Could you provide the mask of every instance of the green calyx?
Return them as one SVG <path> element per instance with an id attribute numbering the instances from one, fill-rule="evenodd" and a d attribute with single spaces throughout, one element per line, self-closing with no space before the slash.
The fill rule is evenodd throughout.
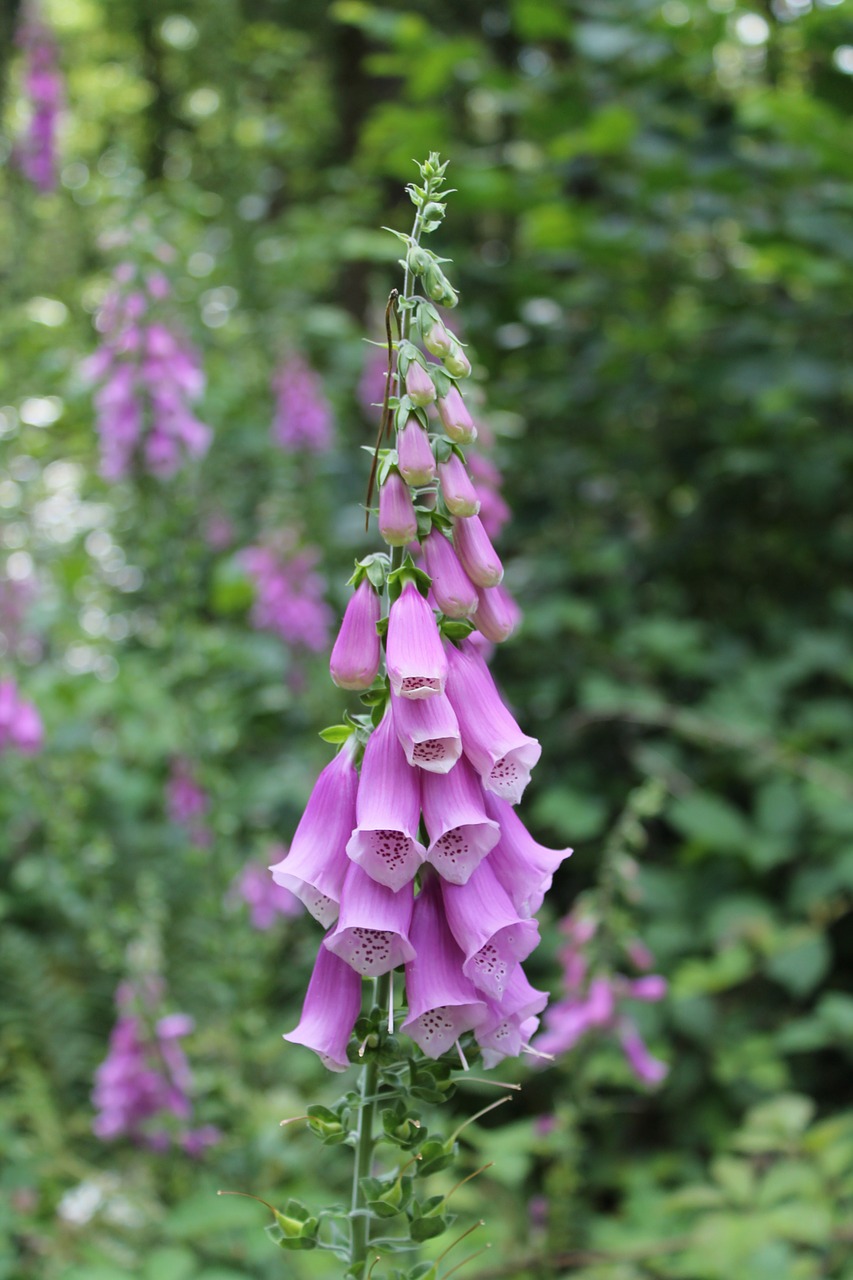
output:
<path id="1" fill-rule="evenodd" d="M 428 574 L 416 566 L 410 555 L 407 555 L 401 567 L 388 575 L 387 584 L 391 603 L 397 600 L 408 583 L 413 583 L 425 598 L 428 594 L 432 580 Z"/>
<path id="2" fill-rule="evenodd" d="M 348 582 L 355 590 L 366 577 L 378 594 L 384 590 L 388 572 L 390 568 L 390 557 L 384 552 L 375 552 L 355 562 L 355 570 Z M 394 454 L 392 465 L 396 464 L 396 450 L 383 450 L 382 455 Z"/>

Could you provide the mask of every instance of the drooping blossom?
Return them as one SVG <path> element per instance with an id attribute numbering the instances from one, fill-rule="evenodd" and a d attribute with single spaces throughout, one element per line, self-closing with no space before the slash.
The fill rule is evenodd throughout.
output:
<path id="1" fill-rule="evenodd" d="M 397 471 L 391 471 L 380 488 L 379 499 L 379 530 L 385 542 L 391 546 L 405 546 L 417 537 L 417 518 L 409 487 Z"/>
<path id="2" fill-rule="evenodd" d="M 244 550 L 240 555 L 240 560 L 252 579 L 255 590 L 255 599 L 251 616 L 253 625 L 259 629 L 272 631 L 293 648 L 319 652 L 326 648 L 332 621 L 332 611 L 324 599 L 325 579 L 315 570 L 320 553 L 314 548 L 297 546 L 295 536 L 288 532 L 280 538 L 278 548 L 257 545 Z"/>
<path id="3" fill-rule="evenodd" d="M 425 699 L 412 699 L 392 694 L 391 703 L 394 727 L 409 764 L 418 766 L 422 771 L 445 774 L 453 770 L 462 752 L 462 745 L 456 716 L 446 696 L 441 694 Z"/>
<path id="4" fill-rule="evenodd" d="M 176 1144 L 195 1157 L 219 1139 L 219 1131 L 209 1124 L 193 1129 L 192 1079 L 188 1060 L 179 1042 L 193 1031 L 193 1019 L 184 1013 L 163 1014 L 163 984 L 154 979 L 134 983 L 121 983 L 115 995 L 119 1015 L 110 1037 L 107 1057 L 96 1070 L 92 1100 L 97 1112 L 93 1124 L 94 1134 L 106 1142 L 122 1137 L 157 1151 L 165 1151 Z"/>
<path id="5" fill-rule="evenodd" d="M 397 438 L 398 463 L 400 474 L 407 484 L 417 487 L 429 484 L 436 476 L 436 464 L 427 433 L 415 415 L 410 415 Z"/>
<path id="6" fill-rule="evenodd" d="M 281 917 L 292 918 L 303 912 L 303 904 L 293 892 L 273 879 L 269 868 L 264 862 L 254 861 L 247 863 L 235 879 L 230 896 L 240 900 L 247 905 L 252 926 L 259 931 L 269 931 Z M 288 852 L 281 846 L 277 846 L 270 852 L 283 856 Z"/>
<path id="7" fill-rule="evenodd" d="M 496 587 L 501 582 L 503 575 L 503 566 L 478 516 L 473 515 L 469 517 L 455 519 L 453 530 L 453 538 L 456 554 L 464 570 L 475 585 L 482 588 Z"/>
<path id="8" fill-rule="evenodd" d="M 333 438 L 333 416 L 320 379 L 304 358 L 297 354 L 291 354 L 280 364 L 273 377 L 272 386 L 275 393 L 275 412 L 271 430 L 274 442 L 285 450 L 321 453 L 330 449 Z"/>
<path id="9" fill-rule="evenodd" d="M 348 1065 L 347 1046 L 356 1021 L 361 1011 L 362 995 L 361 976 L 356 970 L 326 947 L 321 945 L 307 991 L 300 1021 L 293 1031 L 284 1035 L 285 1040 L 308 1047 L 317 1053 L 324 1065 L 332 1071 L 344 1071 Z"/>
<path id="10" fill-rule="evenodd" d="M 17 141 L 13 154 L 19 168 L 26 178 L 41 192 L 48 193 L 55 189 L 57 182 L 57 129 L 64 96 L 64 85 L 58 62 L 58 52 L 55 37 L 43 19 L 31 10 L 18 29 L 17 40 L 23 51 L 24 65 L 22 90 L 28 118 L 23 136 Z"/>
<path id="11" fill-rule="evenodd" d="M 43 743 L 43 728 L 40 716 L 34 704 L 22 698 L 13 678 L 0 680 L 0 756 L 6 750 L 12 750 L 24 755 L 33 755 L 39 751 Z"/>
<path id="12" fill-rule="evenodd" d="M 205 821 L 210 805 L 209 796 L 199 783 L 192 762 L 183 757 L 176 757 L 172 762 L 166 786 L 166 810 L 170 821 L 185 829 L 193 842 L 200 847 L 206 847 L 211 843 L 212 835 Z"/>
<path id="13" fill-rule="evenodd" d="M 285 857 L 270 868 L 274 880 L 297 896 L 313 916 L 326 928 L 336 920 L 345 877 L 348 869 L 347 845 L 356 826 L 356 800 L 358 778 L 353 759 L 358 740 L 351 736 L 338 754 L 320 773 Z"/>
<path id="14" fill-rule="evenodd" d="M 446 616 L 456 619 L 473 617 L 479 607 L 479 593 L 461 565 L 450 540 L 441 533 L 437 527 L 433 527 L 422 544 L 424 553 L 426 568 L 432 580 L 431 587 L 436 604 Z"/>
<path id="15" fill-rule="evenodd" d="M 325 938 L 324 945 L 364 977 L 379 976 L 414 958 L 415 953 L 409 935 L 414 898 L 411 880 L 397 891 L 374 879 L 355 863 L 351 863 L 347 871 L 342 892 L 340 913 L 335 929 Z"/>
<path id="16" fill-rule="evenodd" d="M 380 724 L 372 733 L 365 750 L 359 781 L 356 805 L 357 824 L 347 845 L 348 856 L 376 880 L 395 891 L 412 881 L 427 852 L 418 839 L 420 815 L 420 770 L 407 762 L 395 731 L 392 713 L 388 710 Z"/>
<path id="17" fill-rule="evenodd" d="M 416 699 L 425 698 L 444 692 L 447 676 L 448 666 L 432 609 L 413 582 L 408 582 L 390 610 L 386 648 L 386 664 L 392 690 L 399 696 Z"/>
<path id="18" fill-rule="evenodd" d="M 113 286 L 106 297 L 96 320 L 102 344 L 81 369 L 85 381 L 101 384 L 94 397 L 101 450 L 101 473 L 109 482 L 124 479 L 135 469 L 145 470 L 160 479 L 169 479 L 190 459 L 204 457 L 210 446 L 213 431 L 190 408 L 204 392 L 205 380 L 199 356 L 165 310 L 162 272 L 139 272 L 134 264 L 127 262 L 115 269 Z"/>
<path id="19" fill-rule="evenodd" d="M 562 922 L 561 929 L 567 940 L 560 953 L 563 970 L 563 997 L 549 1006 L 545 1019 L 545 1028 L 535 1041 L 536 1051 L 556 1057 L 569 1051 L 584 1037 L 594 1032 L 614 1037 L 620 1045 L 630 1068 L 641 1082 L 652 1085 L 660 1083 L 668 1072 L 668 1065 L 651 1054 L 641 1036 L 630 1009 L 633 1002 L 659 1002 L 667 992 L 667 981 L 659 975 L 647 974 L 633 979 L 623 974 L 596 972 L 591 948 L 598 930 L 598 921 L 592 916 L 571 912 Z M 644 944 L 640 944 L 642 959 L 651 958 Z"/>
<path id="20" fill-rule="evenodd" d="M 347 606 L 338 636 L 333 647 L 330 662 L 330 673 L 335 684 L 344 689 L 361 690 L 368 689 L 377 676 L 381 661 L 381 646 L 376 627 L 381 615 L 381 604 L 377 593 L 366 575 L 356 588 Z"/>

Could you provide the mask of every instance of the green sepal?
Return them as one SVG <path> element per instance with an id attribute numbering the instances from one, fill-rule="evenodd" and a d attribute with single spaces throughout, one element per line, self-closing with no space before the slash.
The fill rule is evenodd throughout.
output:
<path id="1" fill-rule="evenodd" d="M 378 705 L 383 705 L 387 702 L 388 694 L 388 690 L 387 681 L 383 678 L 382 683 L 371 687 L 360 695 L 360 701 L 367 707 L 372 709 Z"/>
<path id="2" fill-rule="evenodd" d="M 427 366 L 425 358 L 418 348 L 411 341 L 405 340 L 398 344 L 397 365 L 401 378 L 405 379 L 410 364 L 414 362 L 420 364 L 425 370 Z"/>
<path id="3" fill-rule="evenodd" d="M 368 1208 L 382 1218 L 390 1218 L 405 1210 L 412 1198 L 413 1186 L 413 1179 L 411 1175 L 392 1175 L 386 1179 L 366 1178 L 361 1180 L 361 1186 L 364 1191 Z"/>
<path id="4" fill-rule="evenodd" d="M 394 602 L 400 595 L 405 585 L 409 582 L 413 582 L 422 595 L 426 597 L 431 586 L 431 578 L 427 573 L 417 567 L 408 553 L 400 568 L 388 575 L 387 582 L 390 600 Z"/>
<path id="5" fill-rule="evenodd" d="M 386 552 L 375 552 L 355 562 L 356 568 L 348 583 L 356 589 L 359 585 L 365 576 L 379 594 L 384 590 L 387 573 L 391 562 Z"/>
<path id="6" fill-rule="evenodd" d="M 418 1126 L 414 1122 L 419 1117 L 408 1110 L 403 1101 L 397 1101 L 393 1107 L 386 1108 L 382 1113 L 382 1125 L 385 1138 L 389 1142 L 406 1150 L 412 1150 L 426 1140 L 428 1130 L 422 1125 Z"/>
<path id="7" fill-rule="evenodd" d="M 429 365 L 428 369 L 436 389 L 437 398 L 441 399 L 445 397 L 452 386 L 456 386 L 456 381 L 442 365 Z"/>
<path id="8" fill-rule="evenodd" d="M 424 1262 L 417 1264 L 406 1273 L 405 1280 L 432 1280 L 436 1275 L 436 1264 Z"/>
<path id="9" fill-rule="evenodd" d="M 409 1220 L 409 1229 L 411 1237 L 414 1241 L 421 1243 L 439 1236 L 445 1232 L 455 1219 L 456 1215 L 425 1215 L 420 1217 L 412 1215 Z M 412 1208 L 416 1207 L 413 1203 Z"/>
<path id="10" fill-rule="evenodd" d="M 339 745 L 347 741 L 354 731 L 355 727 L 353 725 L 345 723 L 341 723 L 328 726 L 319 731 L 319 736 L 326 742 L 335 745 Z"/>
<path id="11" fill-rule="evenodd" d="M 327 1145 L 336 1145 L 345 1141 L 349 1135 L 342 1122 L 340 1115 L 328 1108 L 318 1104 L 313 1104 L 307 1107 L 308 1125 L 309 1129 Z"/>
<path id="12" fill-rule="evenodd" d="M 431 530 L 432 526 L 432 512 L 431 510 L 416 506 L 415 508 L 417 521 L 417 534 L 418 538 L 421 542 L 427 537 Z"/>
<path id="13" fill-rule="evenodd" d="M 388 620 L 387 614 L 378 620 L 376 624 L 376 631 L 380 638 L 384 638 L 387 634 Z"/>
<path id="14" fill-rule="evenodd" d="M 275 1223 L 266 1228 L 268 1234 L 282 1249 L 303 1250 L 316 1247 L 319 1221 L 301 1201 L 289 1199 L 284 1211 L 274 1210 Z"/>
<path id="15" fill-rule="evenodd" d="M 441 635 L 454 642 L 465 638 L 476 629 L 474 623 L 468 619 L 450 619 L 441 614 L 438 619 L 438 625 Z"/>
<path id="16" fill-rule="evenodd" d="M 421 1160 L 418 1164 L 417 1171 L 419 1177 L 424 1177 L 447 1168 L 452 1164 L 456 1150 L 456 1143 L 451 1144 L 435 1139 L 427 1141 L 420 1150 Z"/>
<path id="17" fill-rule="evenodd" d="M 391 472 L 397 470 L 398 458 L 396 448 L 383 451 L 385 455 L 378 466 L 376 482 L 380 488 L 384 485 L 388 477 Z"/>

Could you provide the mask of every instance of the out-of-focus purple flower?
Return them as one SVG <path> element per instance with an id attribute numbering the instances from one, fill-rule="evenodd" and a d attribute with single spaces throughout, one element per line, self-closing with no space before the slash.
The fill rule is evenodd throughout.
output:
<path id="1" fill-rule="evenodd" d="M 331 447 L 333 436 L 333 416 L 320 379 L 301 356 L 294 354 L 283 361 L 274 375 L 272 384 L 276 397 L 275 413 L 272 426 L 272 437 L 275 443 L 285 450 L 323 453 Z"/>
<path id="2" fill-rule="evenodd" d="M 235 880 L 232 895 L 244 901 L 249 908 L 251 925 L 260 931 L 269 931 L 280 917 L 292 918 L 303 912 L 303 904 L 293 892 L 273 879 L 268 866 L 262 862 L 251 862 L 246 864 Z M 269 852 L 284 857 L 287 851 L 281 846 L 277 846 Z"/>
<path id="3" fill-rule="evenodd" d="M 7 655 L 22 652 L 31 647 L 32 635 L 27 635 L 27 616 L 37 594 L 37 587 L 34 577 L 18 578 L 10 578 L 5 571 L 0 574 L 0 647 Z"/>
<path id="4" fill-rule="evenodd" d="M 12 749 L 23 755 L 32 755 L 37 753 L 43 745 L 43 728 L 40 716 L 35 705 L 21 698 L 15 681 L 10 678 L 0 681 L 0 754 L 7 749 Z"/>
<path id="5" fill-rule="evenodd" d="M 547 1012 L 545 1029 L 536 1041 L 535 1048 L 541 1053 L 556 1056 L 567 1052 L 592 1030 L 615 1036 L 632 1071 L 644 1084 L 658 1084 L 668 1072 L 668 1066 L 650 1054 L 633 1020 L 626 1011 L 630 1001 L 656 1002 L 664 998 L 667 990 L 666 980 L 659 975 L 648 974 L 634 980 L 618 973 L 609 975 L 595 972 L 595 956 L 589 949 L 596 935 L 598 923 L 594 916 L 573 912 L 561 922 L 561 931 L 568 940 L 560 953 L 563 969 L 563 998 L 551 1004 Z M 653 962 L 646 946 L 635 939 L 626 948 L 630 958 L 631 950 L 638 951 L 641 960 Z"/>
<path id="6" fill-rule="evenodd" d="M 26 131 L 15 146 L 14 157 L 22 173 L 41 192 L 47 193 L 55 190 L 57 179 L 56 139 L 59 114 L 64 100 L 64 82 L 59 69 L 57 46 L 52 32 L 42 19 L 33 15 L 32 8 L 18 29 L 17 40 L 24 53 L 23 95 L 29 115 Z"/>
<path id="7" fill-rule="evenodd" d="M 384 350 L 371 345 L 368 350 L 357 391 L 357 397 L 364 413 L 368 419 L 377 421 L 384 399 L 387 369 L 387 356 Z"/>
<path id="8" fill-rule="evenodd" d="M 293 537 L 283 537 L 281 554 L 269 546 L 255 546 L 242 551 L 240 559 L 255 584 L 255 600 L 251 615 L 253 624 L 259 629 L 273 631 L 290 646 L 319 653 L 326 648 L 333 615 L 323 596 L 326 584 L 324 578 L 315 570 L 319 552 L 312 548 L 295 549 Z"/>
<path id="9" fill-rule="evenodd" d="M 473 619 L 477 630 L 489 641 L 494 644 L 502 643 L 510 637 L 520 622 L 521 611 L 513 598 L 502 584 L 494 587 L 478 589 L 478 607 Z"/>
<path id="10" fill-rule="evenodd" d="M 110 1037 L 107 1057 L 96 1071 L 92 1100 L 97 1112 L 93 1124 L 95 1135 L 106 1141 L 122 1137 L 155 1150 L 166 1151 L 173 1142 L 181 1146 L 191 1155 L 198 1155 L 219 1138 L 219 1131 L 208 1124 L 194 1131 L 190 1126 L 193 1110 L 191 1096 L 192 1083 L 189 1063 L 179 1041 L 193 1031 L 193 1018 L 181 1013 L 158 1016 L 163 990 L 158 980 L 136 984 L 122 983 L 115 994 L 120 1014 Z"/>
<path id="11" fill-rule="evenodd" d="M 133 287 L 136 273 L 132 263 L 123 263 L 114 272 L 114 286 L 105 299 L 96 321 L 103 344 L 81 367 L 84 380 L 101 384 L 94 398 L 101 449 L 101 473 L 111 482 L 123 479 L 137 466 L 162 479 L 171 478 L 188 459 L 202 457 L 210 447 L 212 429 L 196 417 L 190 407 L 203 394 L 205 381 L 198 354 L 170 321 L 158 315 L 163 296 L 157 273 L 143 281 L 144 288 Z"/>
<path id="12" fill-rule="evenodd" d="M 325 928 L 337 918 L 343 884 L 348 867 L 347 846 L 356 824 L 356 802 L 358 775 L 353 762 L 353 754 L 358 742 L 352 735 L 331 762 L 321 771 L 292 840 L 289 852 L 283 860 L 270 867 L 274 880 L 297 896 L 311 913 Z"/>
<path id="13" fill-rule="evenodd" d="M 308 1047 L 317 1053 L 324 1065 L 332 1071 L 344 1071 L 349 1064 L 346 1049 L 361 1009 L 362 997 L 361 977 L 355 969 L 324 946 L 320 946 L 304 1003 L 301 1018 L 295 1030 L 284 1035 L 285 1040 Z"/>
<path id="14" fill-rule="evenodd" d="M 215 551 L 223 551 L 233 544 L 235 532 L 233 523 L 229 517 L 221 512 L 216 512 L 207 519 L 204 529 L 204 535 L 208 546 Z"/>
<path id="15" fill-rule="evenodd" d="M 176 757 L 172 762 L 170 773 L 166 786 L 166 809 L 169 820 L 186 830 L 192 841 L 200 847 L 207 847 L 211 842 L 212 836 L 204 820 L 210 805 L 209 797 L 197 781 L 192 763 L 184 757 Z"/>

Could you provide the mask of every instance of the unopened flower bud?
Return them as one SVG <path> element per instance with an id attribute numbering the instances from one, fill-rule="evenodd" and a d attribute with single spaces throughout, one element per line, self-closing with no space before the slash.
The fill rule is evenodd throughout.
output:
<path id="1" fill-rule="evenodd" d="M 379 502 L 379 529 L 382 537 L 390 546 L 405 546 L 417 537 L 417 518 L 409 488 L 398 472 L 392 471 L 380 489 Z"/>
<path id="2" fill-rule="evenodd" d="M 405 380 L 406 393 L 414 406 L 424 407 L 434 401 L 436 397 L 436 389 L 429 374 L 421 364 L 413 360 L 408 367 Z"/>
<path id="3" fill-rule="evenodd" d="M 467 378 L 471 373 L 471 365 L 465 353 L 460 346 L 455 345 L 449 354 L 444 357 L 444 363 L 449 373 L 458 378 Z"/>
<path id="4" fill-rule="evenodd" d="M 424 345 L 430 353 L 440 358 L 450 355 L 454 348 L 455 342 L 452 334 L 441 323 L 436 321 L 423 334 Z"/>
<path id="5" fill-rule="evenodd" d="M 413 245 L 409 250 L 407 257 L 407 266 L 412 273 L 417 276 L 422 276 L 431 264 L 432 258 L 430 254 L 418 245 Z"/>
<path id="6" fill-rule="evenodd" d="M 447 461 L 438 465 L 438 472 L 444 500 L 448 509 L 453 515 L 461 517 L 470 517 L 478 514 L 480 506 L 476 491 L 463 462 L 454 451 Z"/>
<path id="7" fill-rule="evenodd" d="M 496 644 L 505 641 L 513 633 L 520 619 L 520 611 L 516 603 L 506 590 L 501 585 L 490 588 L 482 588 L 479 592 L 479 603 L 474 619 L 477 630 L 489 641 Z"/>
<path id="8" fill-rule="evenodd" d="M 440 268 L 435 262 L 431 262 L 429 267 L 424 276 L 425 289 L 430 298 L 441 305 L 450 308 L 455 307 L 458 301 L 458 295 Z"/>
<path id="9" fill-rule="evenodd" d="M 381 647 L 376 628 L 381 612 L 379 597 L 366 576 L 356 589 L 347 606 L 338 636 L 332 651 L 330 663 L 331 676 L 335 684 L 344 689 L 361 690 L 369 688 L 378 673 L 381 657 Z"/>
<path id="10" fill-rule="evenodd" d="M 458 443 L 469 443 L 477 438 L 477 430 L 459 391 L 455 386 L 451 386 L 445 396 L 438 399 L 437 406 L 440 418 L 445 431 L 452 441 Z"/>
<path id="11" fill-rule="evenodd" d="M 437 528 L 433 528 L 423 543 L 427 571 L 432 579 L 432 591 L 437 605 L 446 616 L 455 619 L 472 617 L 477 610 L 479 601 L 477 589 L 468 577 L 458 560 L 452 544 Z"/>
<path id="12" fill-rule="evenodd" d="M 403 429 L 399 433 L 397 439 L 398 464 L 401 475 L 409 485 L 418 486 L 428 484 L 435 478 L 436 466 L 430 445 L 428 436 L 415 415 L 410 415 Z"/>
<path id="13" fill-rule="evenodd" d="M 503 577 L 503 568 L 500 560 L 477 515 L 455 521 L 454 529 L 454 545 L 460 562 L 471 580 L 479 587 L 496 587 Z"/>

